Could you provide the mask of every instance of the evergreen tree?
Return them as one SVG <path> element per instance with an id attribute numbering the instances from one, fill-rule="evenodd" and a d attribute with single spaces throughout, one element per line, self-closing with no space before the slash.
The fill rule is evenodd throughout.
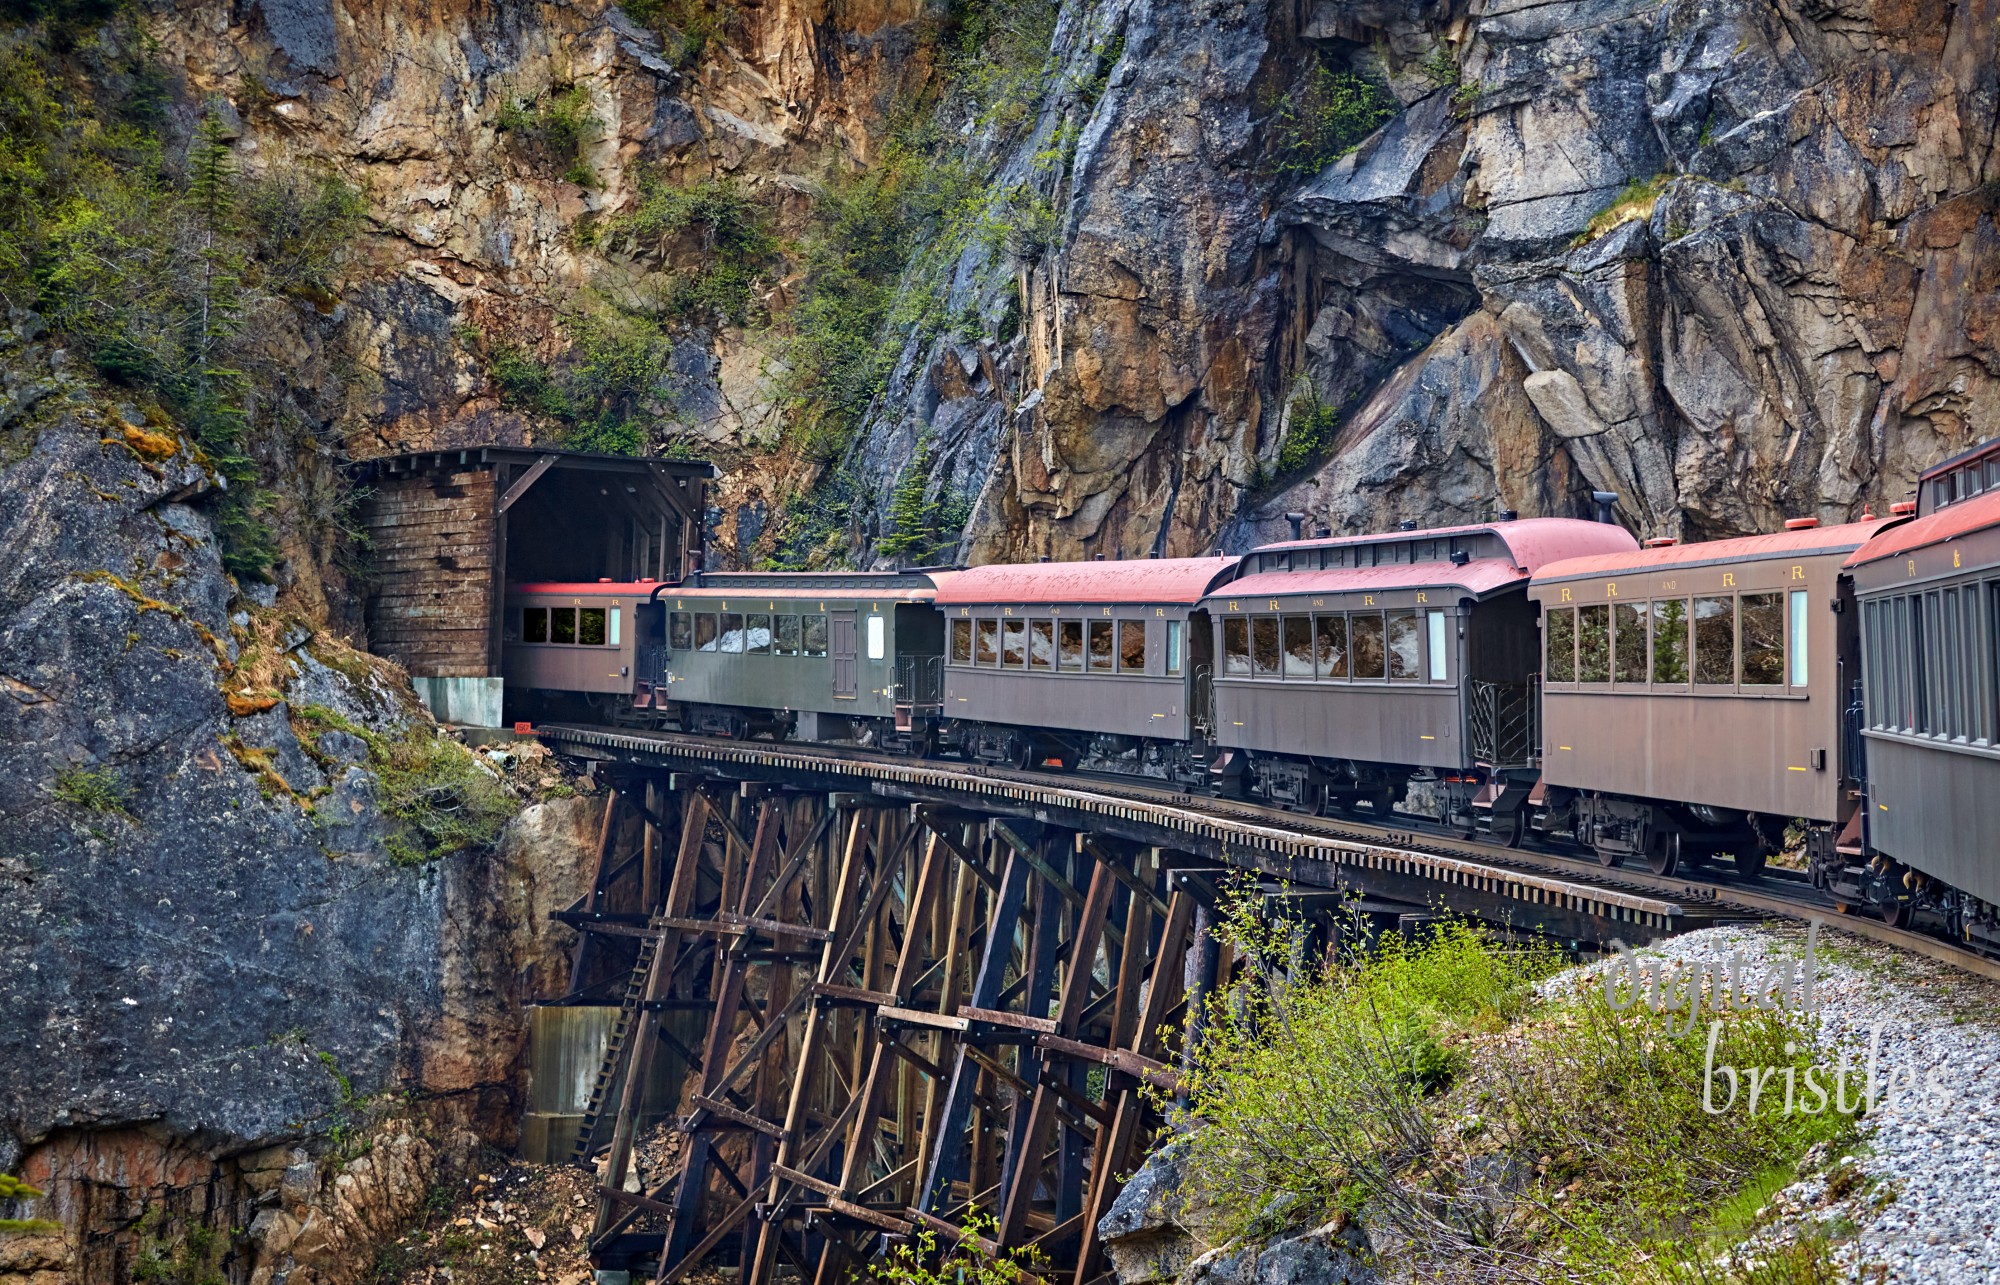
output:
<path id="1" fill-rule="evenodd" d="M 888 514 L 890 530 L 879 543 L 880 553 L 903 563 L 923 563 L 941 541 L 937 523 L 942 502 L 927 495 L 933 453 L 930 438 L 919 438 L 914 456 L 899 478 L 892 494 Z"/>

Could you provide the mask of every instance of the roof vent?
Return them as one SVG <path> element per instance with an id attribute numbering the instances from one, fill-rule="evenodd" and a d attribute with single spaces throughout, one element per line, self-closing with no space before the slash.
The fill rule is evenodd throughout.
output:
<path id="1" fill-rule="evenodd" d="M 1404 520 L 1399 525 L 1399 531 L 1414 531 L 1419 528 L 1416 520 Z"/>
<path id="2" fill-rule="evenodd" d="M 1094 555 L 1094 560 L 1100 562 L 1105 560 L 1105 555 L 1100 552 Z"/>
<path id="3" fill-rule="evenodd" d="M 1893 502 L 1890 507 L 1891 515 L 1902 516 L 1914 514 L 1917 509 L 1917 503 L 1911 500 Z"/>
<path id="4" fill-rule="evenodd" d="M 1677 538 L 1673 537 L 1648 538 L 1644 543 L 1645 548 L 1665 548 L 1672 547 L 1678 544 Z"/>
<path id="5" fill-rule="evenodd" d="M 1518 511 L 1513 509 L 1502 509 L 1499 514 L 1498 520 L 1502 522 L 1512 522 L 1518 520 Z"/>
<path id="6" fill-rule="evenodd" d="M 1288 512 L 1283 515 L 1290 527 L 1292 541 L 1296 541 L 1302 539 L 1302 526 L 1306 517 L 1304 513 Z"/>
<path id="7" fill-rule="evenodd" d="M 641 584 L 652 584 L 657 582 L 651 577 L 641 577 L 635 582 Z"/>
<path id="8" fill-rule="evenodd" d="M 1819 519 L 1814 517 L 1788 519 L 1784 525 L 1787 531 L 1807 530 L 1817 528 L 1820 524 Z"/>
<path id="9" fill-rule="evenodd" d="M 1615 519 L 1613 513 L 1614 507 L 1618 500 L 1618 493 L 1595 490 L 1590 493 L 1592 501 L 1596 508 L 1596 521 L 1605 524 L 1615 524 Z"/>
<path id="10" fill-rule="evenodd" d="M 1048 554 L 1039 555 L 1038 562 L 1044 564 L 1049 563 L 1052 557 Z"/>
<path id="11" fill-rule="evenodd" d="M 1329 538 L 1333 535 L 1330 526 L 1321 526 L 1317 528 L 1315 533 L 1317 538 Z"/>
<path id="12" fill-rule="evenodd" d="M 612 578 L 607 576 L 608 577 L 599 577 L 597 581 L 599 583 L 609 584 L 614 582 Z"/>
<path id="13" fill-rule="evenodd" d="M 1468 564 L 1470 560 L 1470 552 L 1464 548 L 1451 551 L 1450 560 L 1453 565 L 1462 567 Z"/>

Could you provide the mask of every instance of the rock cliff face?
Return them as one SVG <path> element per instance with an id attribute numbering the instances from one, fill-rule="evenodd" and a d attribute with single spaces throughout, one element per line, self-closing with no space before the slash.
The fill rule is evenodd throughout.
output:
<path id="1" fill-rule="evenodd" d="M 1046 234 L 975 238 L 903 290 L 943 291 L 952 330 L 890 328 L 901 349 L 884 390 L 839 462 L 859 500 L 845 534 L 856 557 L 884 532 L 887 494 L 928 439 L 931 494 L 975 501 L 958 553 L 971 558 L 1190 552 L 1279 534 L 1286 510 L 1344 530 L 1390 521 L 1578 511 L 1582 491 L 1617 490 L 1621 518 L 1646 535 L 1712 536 L 1767 528 L 1785 516 L 1845 517 L 1903 495 L 1920 466 L 1999 428 L 1995 16 L 1986 0 L 1761 0 L 1729 5 L 1647 0 L 1061 0 L 1028 108 L 999 123 L 945 112 L 1000 219 L 1025 196 L 1051 211 Z M 894 110 L 941 76 L 931 32 L 944 10 L 918 1 L 740 4 L 694 47 L 668 19 L 649 26 L 595 0 L 530 6 L 313 0 L 218 7 L 156 0 L 152 23 L 191 88 L 230 99 L 245 120 L 238 153 L 256 165 L 331 165 L 367 194 L 374 231 L 341 308 L 370 383 L 348 421 L 353 451 L 550 435 L 550 425 L 505 404 L 467 333 L 558 353 L 577 297 L 640 299 L 664 263 L 577 232 L 634 201 L 640 175 L 741 178 L 795 232 L 822 175 L 872 163 Z M 725 561 L 769 553 L 772 509 L 809 492 L 829 471 L 790 450 L 771 398 L 771 353 L 796 282 L 778 275 L 766 298 L 771 329 L 678 327 L 664 435 L 716 456 L 728 469 L 714 531 Z M 1377 85 L 1388 119 L 1353 150 L 1316 168 L 1281 155 L 1284 127 L 1321 67 Z M 580 89 L 601 130 L 583 144 L 581 187 L 502 128 L 507 104 Z"/>
<path id="2" fill-rule="evenodd" d="M 567 966 L 546 940 L 546 910 L 574 895 L 598 803 L 585 797 L 531 804 L 492 855 L 411 866 L 389 855 L 380 773 L 366 737 L 429 736 L 400 676 L 225 578 L 204 506 L 214 481 L 184 438 L 103 397 L 25 322 L 0 337 L 8 388 L 0 482 L 0 975 L 0 1165 L 47 1192 L 28 1212 L 62 1223 L 61 1233 L 32 1242 L 9 1236 L 0 1269 L 39 1282 L 125 1280 L 146 1255 L 232 1253 L 236 1280 L 356 1280 L 372 1242 L 395 1234 L 441 1166 L 485 1141 L 506 1144 L 519 1113 L 520 1004 L 561 986 Z M 277 688 L 283 700 L 246 698 L 252 682 Z"/>

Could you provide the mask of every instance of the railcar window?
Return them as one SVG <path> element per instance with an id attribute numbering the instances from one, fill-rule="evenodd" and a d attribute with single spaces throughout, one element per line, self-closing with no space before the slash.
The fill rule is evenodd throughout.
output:
<path id="1" fill-rule="evenodd" d="M 744 651 L 744 616 L 740 613 L 721 613 L 721 648 L 722 652 L 737 653 Z"/>
<path id="2" fill-rule="evenodd" d="M 1659 600 L 1651 603 L 1653 639 L 1652 652 L 1652 682 L 1661 685 L 1685 686 L 1689 681 L 1689 620 L 1688 599 Z"/>
<path id="3" fill-rule="evenodd" d="M 1083 635 L 1083 622 L 1079 620 L 1062 620 L 1057 624 L 1058 660 L 1059 667 L 1066 670 L 1079 670 L 1083 668 L 1084 660 Z"/>
<path id="4" fill-rule="evenodd" d="M 1389 677 L 1393 680 L 1414 680 L 1421 676 L 1421 637 L 1417 615 L 1412 612 L 1389 613 L 1387 621 L 1387 647 L 1389 667 Z"/>
<path id="5" fill-rule="evenodd" d="M 1046 619 L 1038 619 L 1030 622 L 1029 663 L 1032 668 L 1052 669 L 1056 661 L 1054 621 Z"/>
<path id="6" fill-rule="evenodd" d="M 775 633 L 774 650 L 776 654 L 790 656 L 799 654 L 801 642 L 800 616 L 794 614 L 780 614 L 775 619 Z"/>
<path id="7" fill-rule="evenodd" d="M 886 617 L 879 615 L 870 615 L 867 620 L 866 629 L 866 647 L 867 657 L 872 660 L 883 660 L 886 655 Z"/>
<path id="8" fill-rule="evenodd" d="M 746 650 L 751 653 L 760 654 L 771 654 L 773 643 L 772 617 L 768 614 L 755 613 L 746 616 Z"/>
<path id="9" fill-rule="evenodd" d="M 691 613 L 684 611 L 670 612 L 669 643 L 670 648 L 678 652 L 693 649 L 693 618 Z"/>
<path id="10" fill-rule="evenodd" d="M 1348 677 L 1347 619 L 1342 615 L 1323 615 L 1315 617 L 1316 649 L 1316 672 L 1318 677 L 1344 679 Z"/>
<path id="11" fill-rule="evenodd" d="M 1314 663 L 1312 629 L 1312 617 L 1304 615 L 1282 616 L 1283 666 L 1284 678 L 1314 678 Z"/>
<path id="12" fill-rule="evenodd" d="M 1734 600 L 1729 598 L 1698 598 L 1693 600 L 1695 679 L 1696 684 L 1732 685 L 1736 683 Z"/>
<path id="13" fill-rule="evenodd" d="M 1249 632 L 1249 623 L 1247 619 L 1236 618 L 1223 621 L 1224 661 L 1224 672 L 1226 676 L 1248 677 L 1251 672 Z"/>
<path id="14" fill-rule="evenodd" d="M 1449 641 L 1450 632 L 1446 613 L 1439 611 L 1427 612 L 1428 636 L 1427 640 L 1428 680 L 1437 682 L 1447 681 L 1449 674 L 1448 657 L 1450 652 Z"/>
<path id="15" fill-rule="evenodd" d="M 717 651 L 717 616 L 712 613 L 697 613 L 694 618 L 695 632 L 695 645 L 697 650 L 708 652 Z"/>
<path id="16" fill-rule="evenodd" d="M 618 646 L 621 640 L 620 633 L 621 608 L 614 606 L 609 609 L 608 616 L 607 645 Z"/>
<path id="17" fill-rule="evenodd" d="M 1576 622 L 1574 608 L 1553 608 L 1546 613 L 1546 643 L 1545 678 L 1547 682 L 1570 683 L 1575 681 Z"/>
<path id="18" fill-rule="evenodd" d="M 1112 673 L 1112 661 L 1116 661 L 1116 655 L 1112 655 L 1112 622 L 1108 620 L 1091 620 L 1090 625 L 1090 668 L 1099 673 Z"/>
<path id="19" fill-rule="evenodd" d="M 952 664 L 970 664 L 972 660 L 972 622 L 969 618 L 951 621 L 951 647 L 950 656 Z"/>
<path id="20" fill-rule="evenodd" d="M 1119 634 L 1119 668 L 1121 672 L 1134 673 L 1146 673 L 1148 664 L 1145 621 L 1139 620 L 1122 620 L 1118 622 Z"/>
<path id="21" fill-rule="evenodd" d="M 1385 675 L 1384 636 L 1383 616 L 1378 613 L 1353 615 L 1349 617 L 1353 678 L 1381 680 Z"/>
<path id="22" fill-rule="evenodd" d="M 1613 611 L 1614 680 L 1621 684 L 1645 684 L 1648 680 L 1648 654 L 1649 640 L 1647 627 L 1651 604 L 1642 602 L 1631 604 L 1617 604 Z"/>
<path id="23" fill-rule="evenodd" d="M 606 640 L 606 612 L 604 608 L 581 608 L 579 614 L 578 635 L 577 640 L 580 644 L 594 646 L 603 646 Z"/>
<path id="24" fill-rule="evenodd" d="M 1794 590 L 1789 593 L 1788 637 L 1789 681 L 1792 686 L 1805 687 L 1809 685 L 1808 653 L 1809 619 L 1808 614 L 1808 592 L 1803 590 Z"/>
<path id="25" fill-rule="evenodd" d="M 1959 607 L 1959 591 L 1954 587 L 1943 590 L 1943 631 L 1941 637 L 1944 664 L 1943 673 L 1943 719 L 1939 729 L 1958 740 L 1966 737 L 1966 720 L 1964 710 L 1967 676 L 1962 664 L 1963 646 L 1963 630 Z"/>
<path id="26" fill-rule="evenodd" d="M 1776 686 L 1785 683 L 1783 595 L 1776 593 L 1743 595 L 1739 601 L 1739 641 L 1742 669 L 1741 683 L 1753 686 Z"/>
<path id="27" fill-rule="evenodd" d="M 1254 675 L 1258 677 L 1276 677 L 1280 671 L 1279 622 L 1277 617 L 1261 616 L 1252 620 L 1252 645 L 1251 650 Z"/>
<path id="28" fill-rule="evenodd" d="M 828 617 L 823 614 L 807 614 L 802 617 L 802 655 L 809 657 L 823 657 L 827 655 L 828 645 Z"/>
<path id="29" fill-rule="evenodd" d="M 1182 634 L 1183 624 L 1179 621 L 1171 620 L 1166 623 L 1166 673 L 1171 676 L 1179 676 L 1182 672 L 1182 651 L 1183 641 Z"/>
<path id="30" fill-rule="evenodd" d="M 522 630 L 522 641 L 530 643 L 547 643 L 549 633 L 549 612 L 547 608 L 530 607 L 523 609 Z"/>
<path id="31" fill-rule="evenodd" d="M 990 618 L 977 620 L 977 647 L 974 664 L 982 665 L 997 665 L 999 661 L 999 620 Z"/>
<path id="32" fill-rule="evenodd" d="M 1605 683 L 1610 681 L 1610 610 L 1608 604 L 1596 604 L 1578 607 L 1578 658 L 1577 681 L 1585 683 Z"/>
<path id="33" fill-rule="evenodd" d="M 1924 664 L 1921 671 L 1925 677 L 1925 699 L 1919 709 L 1923 732 L 1935 735 L 1945 731 L 1942 713 L 1944 691 L 1948 680 L 1939 654 L 1944 640 L 1940 620 L 1940 594 L 1932 590 L 1921 597 Z"/>
<path id="34" fill-rule="evenodd" d="M 576 640 L 576 611 L 572 608 L 557 608 L 551 610 L 551 641 L 560 644 L 574 644 Z"/>
<path id="35" fill-rule="evenodd" d="M 1002 620 L 1002 664 L 1011 667 L 1025 667 L 1026 659 L 1026 622 L 1019 620 Z"/>

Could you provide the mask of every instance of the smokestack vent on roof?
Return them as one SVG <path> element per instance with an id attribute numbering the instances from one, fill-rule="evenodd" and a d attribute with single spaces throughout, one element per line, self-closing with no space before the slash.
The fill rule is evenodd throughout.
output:
<path id="1" fill-rule="evenodd" d="M 1807 530 L 1820 526 L 1819 518 L 1814 517 L 1788 519 L 1784 525 L 1786 530 L 1790 531 Z"/>

